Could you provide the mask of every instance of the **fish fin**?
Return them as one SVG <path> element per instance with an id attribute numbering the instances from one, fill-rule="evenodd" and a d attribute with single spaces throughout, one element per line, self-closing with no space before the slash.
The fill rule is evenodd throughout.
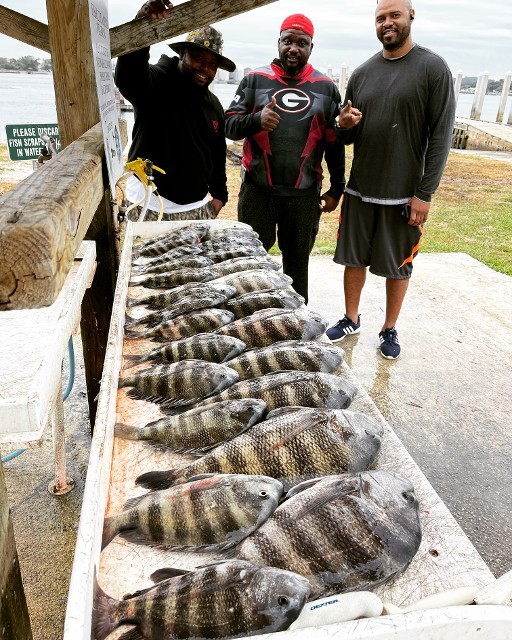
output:
<path id="1" fill-rule="evenodd" d="M 119 637 L 119 640 L 145 640 L 145 638 L 141 631 L 140 631 L 138 627 L 136 627 L 126 632 Z"/>
<path id="2" fill-rule="evenodd" d="M 136 298 L 127 297 L 126 300 L 126 306 L 128 307 L 132 307 L 137 306 L 141 304 L 140 300 Z"/>
<path id="3" fill-rule="evenodd" d="M 169 341 L 169 338 L 161 336 L 152 336 L 150 339 L 151 342 L 160 343 L 164 343 Z"/>
<path id="4" fill-rule="evenodd" d="M 163 407 L 172 407 L 170 408 L 179 407 L 185 407 L 188 409 L 190 405 L 194 404 L 198 402 L 204 398 L 192 398 L 188 399 L 180 398 L 182 399 L 170 398 L 161 398 L 161 400 L 153 400 L 155 402 Z"/>
<path id="5" fill-rule="evenodd" d="M 286 414 L 295 412 L 306 409 L 306 407 L 300 406 L 286 406 L 284 407 L 279 407 L 272 410 L 267 414 L 266 419 L 272 418 Z"/>
<path id="6" fill-rule="evenodd" d="M 147 361 L 146 360 L 147 356 L 145 355 L 141 355 L 129 354 L 122 357 L 126 360 L 129 366 L 125 366 L 124 369 L 129 369 L 135 366 L 141 362 Z"/>
<path id="7" fill-rule="evenodd" d="M 162 406 L 177 407 L 187 407 L 197 401 L 197 399 L 178 399 L 149 394 L 143 392 L 133 387 L 127 394 L 130 397 L 134 399 L 148 401 Z"/>
<path id="8" fill-rule="evenodd" d="M 186 479 L 186 483 L 193 482 L 213 477 L 215 476 L 220 477 L 220 474 L 216 473 L 203 473 L 205 474 L 200 474 L 190 477 Z"/>
<path id="9" fill-rule="evenodd" d="M 133 508 L 137 506 L 148 494 L 144 494 L 142 495 L 127 499 L 124 504 L 124 510 L 128 510 Z"/>
<path id="10" fill-rule="evenodd" d="M 290 488 L 285 497 L 286 500 L 317 484 L 321 478 L 317 477 L 312 479 L 301 482 L 294 486 Z"/>
<path id="11" fill-rule="evenodd" d="M 99 585 L 96 576 L 94 578 L 94 601 L 92 615 L 92 624 L 94 636 L 97 640 L 104 640 L 115 629 L 119 626 L 115 616 L 115 604 L 118 602 L 106 594 Z"/>
<path id="12" fill-rule="evenodd" d="M 332 491 L 310 501 L 294 513 L 293 519 L 297 522 L 302 518 L 313 513 L 335 499 L 351 494 L 357 491 L 357 490 L 354 486 L 348 485 L 346 481 L 341 481 L 340 485 L 336 491 Z M 319 477 L 316 481 L 320 481 Z"/>
<path id="13" fill-rule="evenodd" d="M 150 579 L 155 583 L 156 583 L 172 578 L 189 574 L 191 573 L 191 571 L 175 568 L 162 568 L 150 574 Z"/>
<path id="14" fill-rule="evenodd" d="M 135 481 L 135 485 L 154 490 L 166 489 L 172 486 L 177 477 L 178 469 L 174 469 L 166 471 L 154 471 L 145 473 L 137 477 Z"/>
<path id="15" fill-rule="evenodd" d="M 274 448 L 282 446 L 290 442 L 300 434 L 313 428 L 318 427 L 322 424 L 328 424 L 329 420 L 325 416 L 323 419 L 319 416 L 322 416 L 321 410 L 313 409 L 311 413 L 308 413 L 300 423 L 294 424 L 289 433 L 277 442 L 274 446 Z"/>
<path id="16" fill-rule="evenodd" d="M 114 435 L 120 438 L 130 440 L 137 440 L 141 430 L 137 427 L 122 423 L 119 423 L 114 426 Z"/>
<path id="17" fill-rule="evenodd" d="M 129 329 L 125 329 L 125 337 L 128 338 L 140 338 L 144 337 L 144 334 L 139 332 L 134 331 L 128 328 Z"/>
<path id="18" fill-rule="evenodd" d="M 119 532 L 116 522 L 115 516 L 111 517 L 104 518 L 103 530 L 102 535 L 102 544 L 101 549 L 104 549 L 116 536 Z"/>

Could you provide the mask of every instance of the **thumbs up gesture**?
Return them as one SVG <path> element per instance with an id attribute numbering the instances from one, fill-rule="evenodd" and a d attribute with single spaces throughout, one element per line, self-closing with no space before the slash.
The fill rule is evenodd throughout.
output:
<path id="1" fill-rule="evenodd" d="M 343 129 L 347 129 L 351 128 L 359 123 L 362 117 L 362 113 L 357 109 L 353 107 L 351 102 L 352 101 L 348 100 L 346 105 L 342 108 L 337 118 L 337 126 Z"/>
<path id="2" fill-rule="evenodd" d="M 261 112 L 261 126 L 263 130 L 268 131 L 273 131 L 278 125 L 280 121 L 280 115 L 274 111 L 276 104 L 275 97 L 272 97 L 271 101 L 266 105 L 263 108 Z"/>

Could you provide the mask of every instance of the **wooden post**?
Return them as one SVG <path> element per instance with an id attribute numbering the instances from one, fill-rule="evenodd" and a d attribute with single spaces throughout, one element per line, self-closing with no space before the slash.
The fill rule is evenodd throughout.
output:
<path id="1" fill-rule="evenodd" d="M 485 97 L 488 83 L 489 73 L 486 71 L 480 73 L 477 81 L 472 108 L 471 110 L 470 119 L 480 120 L 483 106 L 483 102 Z"/>
<path id="2" fill-rule="evenodd" d="M 32 636 L 26 601 L 22 583 L 9 508 L 2 463 L 0 461 L 0 637 L 4 640 L 32 640 Z"/>
<path id="3" fill-rule="evenodd" d="M 48 21 L 59 130 L 63 147 L 69 144 L 100 120 L 93 57 L 89 17 L 89 0 L 47 0 Z M 112 210 L 109 190 L 105 190 L 104 198 L 100 204 L 85 239 L 96 241 L 98 265 L 94 280 L 84 299 L 81 326 L 85 368 L 91 424 L 94 424 L 96 409 L 95 399 L 98 393 L 106 346 L 115 285 L 115 249 L 112 230 Z"/>
<path id="4" fill-rule="evenodd" d="M 504 81 L 501 97 L 496 119 L 496 122 L 501 124 L 503 120 L 504 115 L 508 97 L 512 80 L 512 71 L 508 71 L 505 76 Z M 512 116 L 512 107 L 511 109 L 511 118 Z"/>
<path id="5" fill-rule="evenodd" d="M 454 87 L 454 91 L 456 102 L 457 103 L 460 92 L 462 80 L 462 70 L 459 70 L 455 79 Z"/>

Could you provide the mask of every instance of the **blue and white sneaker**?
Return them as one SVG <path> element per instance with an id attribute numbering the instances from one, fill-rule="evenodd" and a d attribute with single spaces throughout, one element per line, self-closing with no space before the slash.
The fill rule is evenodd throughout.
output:
<path id="1" fill-rule="evenodd" d="M 401 348 L 399 343 L 396 329 L 393 327 L 384 330 L 379 333 L 380 347 L 380 352 L 383 357 L 387 359 L 396 359 L 400 356 Z"/>
<path id="2" fill-rule="evenodd" d="M 333 342 L 339 342 L 349 335 L 354 335 L 360 333 L 360 315 L 358 315 L 357 323 L 355 323 L 345 315 L 337 324 L 327 330 L 326 333 L 327 337 Z"/>

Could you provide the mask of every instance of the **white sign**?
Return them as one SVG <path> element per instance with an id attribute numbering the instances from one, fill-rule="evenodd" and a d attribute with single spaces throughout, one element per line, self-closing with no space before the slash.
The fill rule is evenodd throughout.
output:
<path id="1" fill-rule="evenodd" d="M 89 0 L 89 8 L 92 46 L 100 114 L 110 186 L 113 198 L 115 198 L 115 185 L 123 173 L 124 167 L 119 129 L 119 124 L 112 70 L 107 5 L 105 0 Z"/>

